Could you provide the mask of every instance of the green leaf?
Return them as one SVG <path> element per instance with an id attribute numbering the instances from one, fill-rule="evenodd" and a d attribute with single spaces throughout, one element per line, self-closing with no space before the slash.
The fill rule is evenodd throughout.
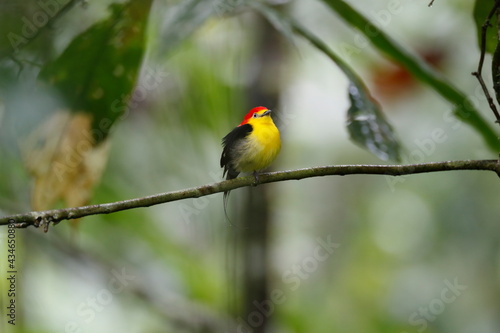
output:
<path id="1" fill-rule="evenodd" d="M 350 82 L 348 91 L 351 105 L 347 113 L 347 128 L 353 141 L 365 147 L 382 160 L 400 160 L 400 145 L 392 128 L 384 116 L 379 104 L 373 99 L 365 85 L 359 76 L 337 55 L 320 40 L 316 37 L 295 23 L 294 30 L 308 40 L 332 60 L 346 75 Z"/>
<path id="2" fill-rule="evenodd" d="M 295 21 L 287 19 L 282 16 L 269 6 L 258 5 L 253 7 L 260 11 L 278 31 L 282 31 L 288 38 L 288 32 L 293 31 L 307 40 L 314 46 L 332 60 L 346 75 L 350 82 L 348 91 L 351 105 L 347 113 L 347 127 L 353 141 L 365 147 L 382 160 L 400 160 L 400 146 L 397 140 L 391 125 L 387 121 L 383 114 L 379 104 L 373 99 L 365 85 L 359 76 L 335 53 L 321 40 L 314 35 Z"/>
<path id="3" fill-rule="evenodd" d="M 482 34 L 482 30 L 483 26 L 487 20 L 495 4 L 495 0 L 476 0 L 475 3 L 473 13 L 474 19 L 476 26 L 478 45 L 479 49 L 481 49 Z M 497 24 L 497 15 L 493 15 L 490 19 L 490 25 L 486 31 L 485 47 L 485 51 L 490 54 L 493 53 L 498 43 Z"/>
<path id="4" fill-rule="evenodd" d="M 76 37 L 58 58 L 44 67 L 39 75 L 39 79 L 56 88 L 63 99 L 61 106 L 75 112 L 83 112 L 93 114 L 93 132 L 97 142 L 105 138 L 109 132 L 111 126 L 125 111 L 137 78 L 138 73 L 145 49 L 145 33 L 152 0 L 136 1 L 132 0 L 123 4 L 114 4 L 110 6 L 111 14 L 109 18 L 94 25 Z"/>
<path id="5" fill-rule="evenodd" d="M 494 52 L 492 58 L 492 73 L 493 87 L 494 89 L 497 102 L 500 103 L 500 43 L 498 44 L 497 44 Z"/>
<path id="6" fill-rule="evenodd" d="M 359 30 L 374 46 L 407 69 L 417 78 L 434 89 L 440 95 L 454 106 L 454 114 L 456 117 L 472 127 L 480 134 L 489 148 L 496 152 L 500 151 L 500 142 L 497 134 L 489 123 L 481 116 L 479 111 L 475 108 L 467 96 L 431 68 L 424 62 L 413 55 L 394 41 L 384 32 L 344 1 L 342 0 L 322 0 L 328 6 L 349 24 Z"/>
<path id="7" fill-rule="evenodd" d="M 400 147 L 392 128 L 385 118 L 379 106 L 367 93 L 367 91 L 351 83 L 349 86 L 349 97 L 351 105 L 347 113 L 348 117 L 347 126 L 348 130 L 353 141 L 365 147 L 374 154 L 383 160 L 391 160 L 400 161 Z"/>

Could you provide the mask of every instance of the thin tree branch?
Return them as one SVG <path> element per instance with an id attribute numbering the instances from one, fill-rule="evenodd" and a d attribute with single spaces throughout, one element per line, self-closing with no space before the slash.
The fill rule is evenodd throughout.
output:
<path id="1" fill-rule="evenodd" d="M 482 76 L 482 70 L 486 51 L 486 47 L 487 29 L 491 26 L 490 21 L 495 13 L 496 13 L 500 5 L 500 2 L 497 0 L 494 5 L 492 9 L 488 15 L 486 21 L 483 23 L 481 31 L 481 44 L 480 57 L 477 71 L 470 73 L 477 78 L 481 86 L 487 100 L 490 108 L 493 112 L 496 118 L 496 123 L 500 123 L 500 115 L 486 85 Z"/>
<path id="2" fill-rule="evenodd" d="M 32 225 L 36 227 L 43 226 L 46 232 L 50 223 L 56 224 L 63 220 L 75 219 L 87 216 L 101 214 L 107 214 L 130 209 L 153 206 L 159 204 L 191 198 L 196 198 L 256 184 L 253 175 L 234 179 L 182 190 L 162 193 L 144 197 L 108 203 L 71 208 L 42 211 L 36 211 L 8 216 L 0 217 L 0 225 L 12 224 L 15 228 L 25 228 Z M 345 165 L 316 167 L 285 171 L 263 173 L 259 175 L 259 184 L 269 183 L 290 180 L 297 180 L 314 177 L 338 175 L 340 176 L 360 174 L 397 176 L 445 171 L 468 170 L 475 170 L 494 171 L 500 178 L 500 160 L 464 160 L 460 161 L 449 161 L 419 164 L 399 165 Z"/>

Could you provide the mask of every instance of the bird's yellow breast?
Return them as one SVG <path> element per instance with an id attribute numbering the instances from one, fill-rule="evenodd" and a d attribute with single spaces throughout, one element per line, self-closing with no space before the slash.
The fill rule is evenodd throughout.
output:
<path id="1" fill-rule="evenodd" d="M 240 148 L 240 152 L 239 157 L 235 164 L 236 164 L 241 172 L 249 172 L 258 171 L 267 168 L 275 159 L 280 151 L 281 147 L 280 133 L 278 129 L 275 125 L 270 116 L 266 116 L 261 118 L 252 119 L 248 122 L 252 127 L 252 131 L 247 137 L 244 144 Z"/>

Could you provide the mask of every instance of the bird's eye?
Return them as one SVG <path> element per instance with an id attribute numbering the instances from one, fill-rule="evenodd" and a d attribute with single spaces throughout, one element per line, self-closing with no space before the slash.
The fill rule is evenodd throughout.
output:
<path id="1" fill-rule="evenodd" d="M 253 116 L 253 118 L 257 118 L 258 114 L 256 113 L 254 113 Z"/>

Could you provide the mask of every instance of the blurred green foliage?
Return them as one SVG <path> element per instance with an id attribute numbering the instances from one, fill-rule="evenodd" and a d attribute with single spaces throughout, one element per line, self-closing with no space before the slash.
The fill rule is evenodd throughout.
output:
<path id="1" fill-rule="evenodd" d="M 291 23 L 283 17 L 277 14 L 272 8 L 265 6 L 257 6 L 258 10 L 262 12 L 267 18 L 277 26 L 277 29 L 290 39 L 292 31 L 296 31 L 298 35 L 302 36 L 334 62 L 342 71 L 348 79 L 350 83 L 348 89 L 348 93 L 351 105 L 347 112 L 347 128 L 353 141 L 359 144 L 367 149 L 382 160 L 400 161 L 400 146 L 393 129 L 384 116 L 380 106 L 373 98 L 362 80 L 351 67 L 334 52 L 322 41 L 297 23 Z"/>
<path id="2" fill-rule="evenodd" d="M 40 73 L 39 78 L 47 84 L 55 88 L 62 97 L 62 103 L 61 108 L 75 112 L 83 112 L 92 114 L 94 139 L 97 143 L 106 138 L 114 122 L 123 115 L 129 101 L 145 51 L 145 37 L 148 17 L 152 1 L 132 1 L 121 4 L 113 4 L 110 8 L 111 13 L 105 21 L 97 23 L 73 39 L 70 44 L 61 55 L 44 66 Z"/>
<path id="3" fill-rule="evenodd" d="M 108 215 L 87 217 L 74 235 L 65 221 L 45 234 L 36 229 L 16 230 L 17 298 L 17 325 L 9 325 L 3 316 L 0 325 L 2 332 L 235 332 L 267 316 L 271 322 L 267 332 L 487 332 L 499 331 L 497 314 L 500 309 L 498 223 L 498 180 L 493 175 L 470 172 L 400 177 L 332 177 L 266 185 L 270 202 L 270 256 L 262 259 L 269 267 L 269 299 L 255 299 L 254 313 L 240 314 L 243 264 L 234 260 L 245 249 L 233 239 L 243 229 L 224 220 L 221 196 L 212 196 Z M 236 124 L 249 107 L 248 91 L 253 88 L 262 48 L 256 41 L 260 14 L 245 1 L 186 1 L 155 1 L 149 14 L 149 1 L 119 2 L 106 11 L 108 2 L 74 6 L 10 57 L 12 46 L 3 32 L 0 37 L 0 215 L 29 210 L 30 177 L 24 169 L 18 144 L 26 133 L 46 115 L 43 111 L 65 102 L 76 109 L 84 108 L 98 116 L 111 117 L 111 103 L 128 90 L 136 93 L 109 137 L 113 142 L 108 165 L 94 196 L 94 203 L 109 202 L 213 182 L 222 178 L 219 168 L 220 138 Z M 425 3 L 399 3 L 402 8 L 388 25 L 376 28 L 374 15 L 389 9 L 387 1 L 373 1 L 355 9 L 352 1 L 297 1 L 272 7 L 283 14 L 268 17 L 291 44 L 279 66 L 284 66 L 279 109 L 284 148 L 274 167 L 284 169 L 325 164 L 379 163 L 378 159 L 349 142 L 346 111 L 372 111 L 369 116 L 395 128 L 406 150 L 399 153 L 409 163 L 468 158 L 497 158 L 498 136 L 484 99 L 478 97 L 475 79 L 469 75 L 478 58 L 472 3 L 464 0 L 459 7 L 438 0 L 430 10 Z M 375 93 L 369 63 L 382 67 L 378 52 L 388 55 L 426 86 L 408 87 L 397 102 Z M 0 31 L 22 33 L 23 19 L 44 10 L 36 1 L 19 2 L 9 1 L 0 4 L 10 15 L 1 14 Z M 448 55 L 442 74 L 424 64 L 412 49 L 388 37 L 410 31 L 418 34 L 405 42 L 431 44 Z M 0 305 L 3 310 L 10 300 L 6 291 L 6 229 L 0 230 Z M 368 42 L 360 57 L 339 58 L 341 43 L 355 44 L 350 27 L 356 27 Z M 290 17 L 309 30 L 325 48 L 312 48 L 289 28 Z M 243 191 L 235 191 L 229 211 L 238 216 L 246 202 Z M 354 74 L 364 87 L 361 99 L 349 99 L 347 93 Z M 132 37 L 115 49 L 93 41 L 128 35 Z M 53 81 L 61 92 L 47 97 L 37 79 L 40 72 L 47 86 Z M 100 102 L 91 98 L 98 85 L 111 94 Z M 126 63 L 127 78 L 119 81 L 115 71 L 120 63 Z M 453 31 L 437 42 L 428 37 L 438 32 Z M 373 133 L 360 129 L 356 131 L 366 143 Z M 451 291 L 449 284 L 456 280 L 467 289 Z M 380 143 L 395 142 L 390 129 Z M 329 239 L 337 245 L 330 253 L 323 245 Z M 363 28 L 368 24 L 379 33 L 370 36 Z M 463 100 L 475 98 L 478 104 L 471 107 Z M 453 109 L 467 108 L 454 119 Z M 394 158 L 399 147 L 388 151 Z M 88 54 L 103 56 L 100 62 Z M 346 20 L 340 24 L 333 13 Z M 435 130 L 443 134 L 435 141 Z"/>
<path id="4" fill-rule="evenodd" d="M 492 127 L 470 101 L 468 97 L 413 54 L 400 46 L 374 24 L 344 1 L 342 0 L 323 0 L 328 5 L 348 23 L 360 31 L 382 52 L 400 63 L 417 78 L 432 87 L 435 92 L 439 94 L 450 103 L 455 106 L 454 115 L 462 121 L 470 125 L 482 136 L 489 147 L 494 151 L 500 150 L 500 143 L 498 139 L 498 135 Z M 387 6 L 391 7 L 395 3 L 398 7 L 399 2 L 392 2 Z"/>

